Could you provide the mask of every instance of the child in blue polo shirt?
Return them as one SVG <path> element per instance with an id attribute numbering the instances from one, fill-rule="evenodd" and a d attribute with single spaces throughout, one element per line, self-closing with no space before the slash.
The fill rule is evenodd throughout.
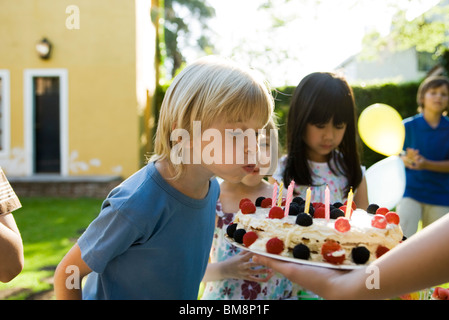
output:
<path id="1" fill-rule="evenodd" d="M 404 123 L 406 132 L 402 158 L 406 168 L 406 188 L 403 198 L 396 208 L 400 218 L 400 223 L 406 237 L 413 235 L 417 231 L 418 223 L 422 219 L 423 228 L 449 212 L 449 118 L 446 116 L 449 104 L 449 80 L 445 77 L 429 77 L 420 85 L 417 96 L 417 101 L 421 112 L 415 116 L 405 119 Z"/>
<path id="2" fill-rule="evenodd" d="M 155 141 L 155 153 L 147 165 L 126 180 L 111 192 L 103 203 L 101 212 L 59 264 L 55 273 L 55 293 L 57 299 L 164 299 L 168 300 L 195 299 L 208 262 L 214 229 L 216 203 L 219 195 L 219 187 L 214 175 L 230 181 L 238 182 L 256 166 L 248 160 L 256 155 L 257 145 L 250 145 L 248 141 L 256 138 L 256 133 L 269 121 L 273 111 L 273 100 L 269 89 L 264 81 L 252 71 L 244 69 L 228 61 L 212 57 L 201 59 L 187 67 L 176 77 L 166 93 L 161 109 Z M 253 134 L 241 145 L 244 159 L 235 159 L 237 148 L 233 138 L 243 132 Z M 87 275 L 87 280 L 81 292 L 81 279 Z M 211 149 L 211 136 L 214 141 Z"/>

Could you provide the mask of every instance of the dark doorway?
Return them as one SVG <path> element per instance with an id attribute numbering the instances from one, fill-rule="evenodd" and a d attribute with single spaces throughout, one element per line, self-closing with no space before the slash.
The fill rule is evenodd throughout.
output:
<path id="1" fill-rule="evenodd" d="M 60 173 L 61 167 L 60 129 L 60 82 L 59 77 L 33 77 L 34 106 L 34 154 L 35 158 L 34 165 L 34 173 Z"/>

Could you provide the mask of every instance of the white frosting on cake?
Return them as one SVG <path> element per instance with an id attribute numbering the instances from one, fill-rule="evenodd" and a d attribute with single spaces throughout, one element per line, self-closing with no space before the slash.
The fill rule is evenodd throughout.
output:
<path id="1" fill-rule="evenodd" d="M 252 214 L 242 214 L 240 210 L 235 217 L 234 223 L 238 223 L 237 229 L 244 229 L 247 231 L 255 231 L 258 235 L 258 239 L 250 246 L 251 250 L 266 252 L 265 244 L 270 238 L 277 237 L 284 242 L 284 250 L 281 255 L 292 257 L 292 250 L 296 245 L 301 243 L 306 245 L 311 250 L 311 256 L 309 260 L 316 261 L 324 261 L 321 254 L 321 248 L 326 240 L 333 240 L 338 242 L 346 252 L 346 258 L 343 264 L 354 264 L 351 258 L 351 252 L 354 247 L 365 246 L 370 252 L 370 257 L 368 263 L 376 259 L 376 251 L 379 246 L 383 246 L 390 249 L 399 244 L 403 237 L 403 234 L 400 226 L 395 224 L 387 224 L 386 229 L 381 229 L 371 226 L 372 215 L 363 210 L 359 209 L 354 210 L 350 220 L 350 230 L 346 232 L 337 231 L 334 226 L 336 220 L 332 219 L 328 221 L 326 219 L 314 218 L 311 226 L 301 226 L 296 224 L 296 216 L 288 216 L 281 219 L 272 219 L 267 217 L 271 208 L 263 208 L 257 207 L 256 213 Z"/>

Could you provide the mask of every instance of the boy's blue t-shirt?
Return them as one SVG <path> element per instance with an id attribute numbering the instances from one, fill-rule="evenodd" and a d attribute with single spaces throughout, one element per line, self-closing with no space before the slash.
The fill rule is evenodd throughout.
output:
<path id="1" fill-rule="evenodd" d="M 442 116 L 439 124 L 437 128 L 432 128 L 425 120 L 422 114 L 419 114 L 404 120 L 404 124 L 406 132 L 404 145 L 403 149 L 411 148 L 419 150 L 419 153 L 429 160 L 438 161 L 445 161 L 449 160 L 449 117 Z M 410 197 L 421 202 L 436 205 L 449 206 L 449 173 L 434 172 L 426 170 L 416 170 L 406 169 L 406 189 L 403 197 Z"/>
<path id="2" fill-rule="evenodd" d="M 164 299 L 168 300 L 197 299 L 198 290 L 208 262 L 215 222 L 215 208 L 219 193 L 219 186 L 216 179 L 211 180 L 208 194 L 204 199 L 198 200 L 190 198 L 172 187 L 165 181 L 156 169 L 154 163 L 149 163 L 111 192 L 103 203 L 100 214 L 90 225 L 78 241 L 83 260 L 94 271 L 88 275 L 83 291 L 83 299 Z"/>

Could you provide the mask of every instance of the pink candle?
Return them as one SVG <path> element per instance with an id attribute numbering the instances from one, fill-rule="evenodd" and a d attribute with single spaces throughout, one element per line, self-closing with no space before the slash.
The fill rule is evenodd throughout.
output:
<path id="1" fill-rule="evenodd" d="M 278 186 L 276 181 L 273 186 L 272 204 L 272 207 L 275 207 L 276 206 L 277 198 L 277 188 Z"/>
<path id="2" fill-rule="evenodd" d="M 284 209 L 285 215 L 286 216 L 288 216 L 289 212 L 289 208 L 292 201 L 293 195 L 293 191 L 295 182 L 292 180 L 287 190 L 287 196 L 285 206 L 285 211 Z"/>
<path id="3" fill-rule="evenodd" d="M 325 194 L 325 217 L 326 221 L 329 221 L 330 217 L 330 192 L 328 186 L 329 185 L 326 185 Z"/>

